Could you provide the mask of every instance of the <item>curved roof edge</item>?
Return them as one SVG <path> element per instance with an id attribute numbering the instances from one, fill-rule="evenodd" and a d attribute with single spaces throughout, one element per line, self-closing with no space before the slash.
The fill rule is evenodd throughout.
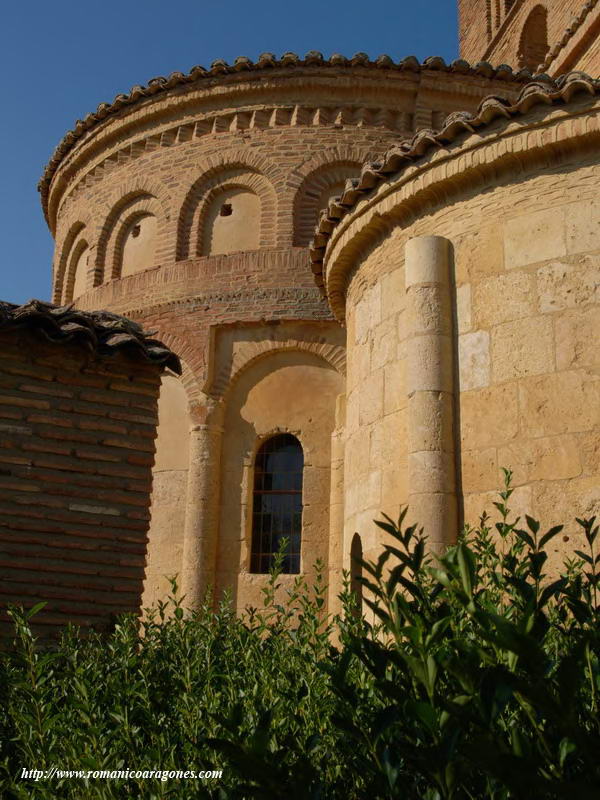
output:
<path id="1" fill-rule="evenodd" d="M 95 111 L 86 115 L 83 120 L 77 120 L 73 129 L 67 132 L 56 148 L 45 168 L 37 187 L 45 206 L 50 183 L 63 158 L 67 155 L 81 137 L 96 125 L 126 107 L 179 86 L 207 79 L 245 72 L 254 72 L 279 68 L 316 67 L 364 67 L 368 68 L 418 72 L 424 70 L 441 71 L 525 83 L 531 80 L 533 74 L 527 69 L 515 70 L 505 64 L 494 67 L 487 62 L 480 62 L 473 65 L 462 59 L 456 59 L 448 65 L 442 57 L 432 56 L 421 62 L 413 55 L 396 62 L 388 55 L 383 54 L 371 61 L 366 53 L 358 53 L 350 58 L 334 53 L 327 60 L 319 51 L 309 51 L 303 59 L 293 52 L 286 52 L 279 59 L 273 53 L 262 53 L 255 62 L 244 56 L 237 57 L 231 65 L 221 59 L 214 61 L 209 69 L 196 65 L 186 74 L 177 71 L 167 77 L 159 76 L 151 79 L 146 86 L 135 85 L 128 93 L 118 94 L 111 103 L 100 103 Z"/>
<path id="2" fill-rule="evenodd" d="M 323 288 L 323 263 L 329 241 L 338 224 L 356 206 L 358 202 L 385 181 L 400 178 L 405 169 L 433 150 L 447 147 L 466 132 L 475 133 L 501 118 L 509 119 L 527 114 L 532 107 L 542 105 L 552 106 L 569 104 L 574 96 L 583 93 L 594 96 L 600 94 L 600 81 L 576 70 L 554 80 L 543 74 L 523 88 L 514 102 L 502 97 L 491 95 L 482 100 L 476 113 L 464 112 L 454 112 L 447 117 L 439 131 L 424 129 L 417 132 L 412 138 L 403 140 L 388 150 L 381 161 L 365 163 L 359 177 L 348 179 L 343 193 L 332 200 L 322 212 L 309 249 L 316 284 Z"/>
<path id="3" fill-rule="evenodd" d="M 177 374 L 181 375 L 181 365 L 178 357 L 167 347 L 159 341 L 152 338 L 152 333 L 146 331 L 137 323 L 122 316 L 104 311 L 87 312 L 74 309 L 72 305 L 60 307 L 43 301 L 33 299 L 22 305 L 0 302 L 0 333 L 21 329 L 33 330 L 42 334 L 52 343 L 61 344 L 72 342 L 82 345 L 100 357 L 109 357 L 121 352 L 160 367 L 167 367 Z"/>

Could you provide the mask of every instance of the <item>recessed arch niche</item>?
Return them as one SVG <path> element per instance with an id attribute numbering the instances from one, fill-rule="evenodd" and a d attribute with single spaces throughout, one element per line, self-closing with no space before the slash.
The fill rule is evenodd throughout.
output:
<path id="1" fill-rule="evenodd" d="M 221 484 L 216 585 L 218 592 L 229 591 L 237 608 L 259 604 L 266 576 L 252 573 L 252 542 L 256 456 L 265 442 L 278 435 L 291 435 L 300 443 L 304 456 L 302 487 L 301 571 L 311 579 L 316 558 L 320 558 L 326 566 L 328 560 L 331 451 L 331 435 L 334 429 L 336 399 L 343 390 L 343 376 L 323 358 L 306 350 L 286 349 L 268 351 L 250 362 L 238 375 L 226 393 L 221 462 Z M 282 575 L 282 581 L 294 578 Z"/>
<path id="2" fill-rule="evenodd" d="M 295 195 L 293 216 L 294 222 L 293 245 L 298 246 L 308 246 L 314 234 L 320 211 L 324 209 L 333 198 L 340 195 L 345 187 L 346 180 L 352 177 L 357 177 L 360 171 L 360 163 L 349 160 L 344 160 L 321 166 L 306 176 Z"/>
<path id="3" fill-rule="evenodd" d="M 522 30 L 517 56 L 519 68 L 526 68 L 535 73 L 544 60 L 549 50 L 548 38 L 547 11 L 543 5 L 537 5 L 532 10 L 527 18 Z"/>
<path id="4" fill-rule="evenodd" d="M 78 223 L 71 228 L 64 242 L 62 254 L 58 267 L 56 300 L 63 303 L 69 303 L 81 295 L 88 289 L 89 272 L 89 262 L 90 250 L 85 225 Z"/>
<path id="5" fill-rule="evenodd" d="M 183 260 L 200 256 L 223 254 L 275 246 L 276 237 L 274 221 L 276 217 L 276 200 L 274 188 L 263 174 L 245 165 L 231 165 L 202 175 L 191 187 L 183 203 L 179 219 L 177 243 L 177 259 Z"/>
<path id="6" fill-rule="evenodd" d="M 98 243 L 96 261 L 95 280 L 96 284 L 103 283 L 142 271 L 157 266 L 157 250 L 158 230 L 162 211 L 159 200 L 150 193 L 137 191 L 124 197 L 113 206 L 103 226 Z"/>

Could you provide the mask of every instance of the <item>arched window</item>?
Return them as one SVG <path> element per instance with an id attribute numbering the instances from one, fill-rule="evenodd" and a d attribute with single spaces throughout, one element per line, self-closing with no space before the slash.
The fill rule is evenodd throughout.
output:
<path id="1" fill-rule="evenodd" d="M 274 563 L 274 556 L 279 551 L 282 538 L 288 541 L 282 565 L 284 573 L 298 573 L 300 569 L 301 532 L 302 528 L 302 491 L 304 458 L 302 448 L 297 438 L 289 434 L 281 434 L 272 437 L 262 444 L 256 455 L 254 475 L 251 563 L 250 570 L 254 573 L 267 573 Z"/>
<path id="2" fill-rule="evenodd" d="M 363 557 L 362 543 L 359 534 L 355 533 L 352 539 L 351 546 L 351 568 L 350 572 L 351 578 L 350 588 L 355 598 L 357 605 L 357 613 L 362 614 L 362 605 L 363 585 L 360 579 L 362 576 L 362 566 L 361 562 Z"/>

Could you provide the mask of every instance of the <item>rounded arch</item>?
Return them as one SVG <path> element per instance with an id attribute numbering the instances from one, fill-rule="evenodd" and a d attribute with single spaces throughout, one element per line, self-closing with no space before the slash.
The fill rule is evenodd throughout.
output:
<path id="1" fill-rule="evenodd" d="M 77 220 L 70 225 L 65 236 L 61 246 L 56 248 L 60 253 L 55 270 L 53 293 L 53 299 L 55 303 L 67 302 L 68 291 L 66 286 L 67 280 L 68 266 L 70 262 L 74 247 L 87 230 L 86 225 L 83 221 Z"/>
<path id="2" fill-rule="evenodd" d="M 281 240 L 288 245 L 296 240 L 295 227 L 295 207 L 303 186 L 312 174 L 317 175 L 321 169 L 325 169 L 344 164 L 352 164 L 357 166 L 354 174 L 358 177 L 361 165 L 366 162 L 376 159 L 381 153 L 369 147 L 355 147 L 342 145 L 324 150 L 306 159 L 288 175 L 285 181 L 285 186 L 279 201 L 279 233 Z"/>
<path id="3" fill-rule="evenodd" d="M 89 287 L 89 265 L 88 260 L 90 251 L 88 241 L 82 237 L 78 237 L 75 242 L 68 260 L 63 300 L 66 303 L 73 301 L 86 292 Z"/>
<path id="4" fill-rule="evenodd" d="M 252 365 L 261 359 L 276 352 L 289 351 L 307 352 L 317 356 L 327 363 L 341 375 L 345 374 L 346 357 L 345 350 L 342 346 L 323 342 L 321 338 L 315 336 L 314 340 L 287 339 L 278 341 L 274 340 L 262 340 L 245 342 L 236 352 L 232 358 L 214 378 L 210 387 L 210 395 L 216 397 L 226 397 L 244 372 Z"/>
<path id="5" fill-rule="evenodd" d="M 182 370 L 180 379 L 186 390 L 191 408 L 204 403 L 206 396 L 202 390 L 197 376 L 203 373 L 204 363 L 200 358 L 202 351 L 197 348 L 194 348 L 176 335 L 167 330 L 162 330 L 153 326 L 152 331 L 157 330 L 154 336 L 177 355 L 181 363 Z"/>
<path id="6" fill-rule="evenodd" d="M 94 286 L 102 284 L 120 277 L 124 243 L 127 230 L 136 220 L 148 215 L 152 215 L 160 220 L 163 210 L 159 201 L 154 195 L 138 190 L 133 190 L 119 199 L 112 207 L 103 225 L 99 236 L 95 262 L 94 277 Z M 154 259 L 156 259 L 156 248 Z"/>
<path id="7" fill-rule="evenodd" d="M 162 243 L 166 237 L 168 224 L 171 217 L 172 199 L 167 189 L 162 183 L 144 178 L 136 178 L 116 187 L 104 207 L 104 213 L 99 215 L 102 219 L 97 232 L 97 245 L 94 263 L 93 286 L 97 286 L 119 276 L 120 266 L 115 261 L 116 256 L 115 251 L 116 241 L 123 228 L 123 214 L 131 225 L 131 216 L 141 212 L 154 215 L 157 221 L 155 262 L 159 260 L 163 253 Z"/>
<path id="8" fill-rule="evenodd" d="M 156 265 L 156 237 L 157 217 L 152 211 L 153 202 L 136 204 L 136 208 L 125 214 L 119 220 L 115 230 L 114 241 L 109 249 L 110 259 L 107 265 L 111 270 L 112 278 L 123 277 Z"/>
<path id="9" fill-rule="evenodd" d="M 308 246 L 314 234 L 314 230 L 321 210 L 326 207 L 332 198 L 342 193 L 347 180 L 352 177 L 357 177 L 360 172 L 361 162 L 349 159 L 331 161 L 316 168 L 306 176 L 295 193 L 293 209 L 293 246 Z"/>
<path id="10" fill-rule="evenodd" d="M 237 188 L 252 193 L 258 198 L 259 208 L 259 234 L 256 240 L 257 247 L 274 247 L 276 242 L 275 220 L 277 206 L 275 189 L 270 180 L 259 169 L 239 161 L 226 164 L 220 164 L 208 169 L 192 184 L 183 200 L 179 214 L 177 229 L 176 260 L 183 260 L 206 254 L 205 228 L 212 205 L 225 191 Z"/>
<path id="11" fill-rule="evenodd" d="M 517 58 L 518 66 L 536 72 L 538 68 L 544 61 L 549 49 L 548 38 L 547 11 L 545 6 L 538 4 L 530 12 L 524 24 L 520 37 Z"/>

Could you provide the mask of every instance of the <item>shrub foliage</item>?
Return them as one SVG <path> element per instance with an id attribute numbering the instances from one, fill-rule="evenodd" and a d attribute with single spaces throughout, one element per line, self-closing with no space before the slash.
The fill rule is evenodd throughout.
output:
<path id="1" fill-rule="evenodd" d="M 326 588 L 321 576 L 311 588 L 299 577 L 285 604 L 276 603 L 279 569 L 273 569 L 262 607 L 236 617 L 226 597 L 215 613 L 209 597 L 204 607 L 190 614 L 175 596 L 142 622 L 125 616 L 109 636 L 68 631 L 57 648 L 40 648 L 29 629 L 30 612 L 14 611 L 15 644 L 0 656 L 0 797 L 44 799 L 121 798 L 402 798 L 408 800 L 507 800 L 511 798 L 596 798 L 600 797 L 599 720 L 600 666 L 600 559 L 595 518 L 578 520 L 584 543 L 558 579 L 548 580 L 546 547 L 563 529 L 559 526 L 543 532 L 535 519 L 509 521 L 510 476 L 497 504 L 501 520 L 493 526 L 486 515 L 439 559 L 428 554 L 423 532 L 401 519 L 376 522 L 388 535 L 378 562 L 363 562 L 366 615 L 358 615 L 351 592 L 345 590 L 342 618 L 325 617 Z M 223 769 L 220 781 L 61 779 L 35 781 L 21 777 L 22 768 L 52 769 Z"/>

